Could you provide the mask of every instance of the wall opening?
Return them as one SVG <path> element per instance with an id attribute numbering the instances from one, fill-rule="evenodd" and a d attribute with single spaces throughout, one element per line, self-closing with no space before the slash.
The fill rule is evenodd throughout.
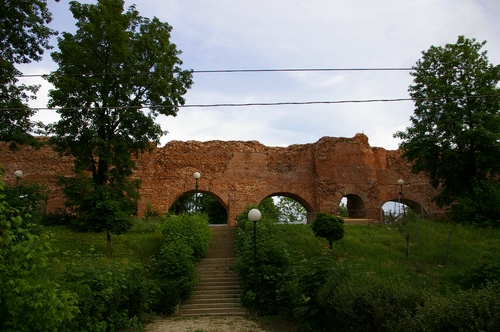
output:
<path id="1" fill-rule="evenodd" d="M 350 218 L 357 219 L 366 218 L 367 213 L 363 199 L 359 196 L 354 194 L 346 194 L 342 199 L 339 204 L 338 214 L 342 217 L 346 218 Z"/>
<path id="2" fill-rule="evenodd" d="M 311 217 L 310 214 L 312 210 L 305 200 L 296 195 L 284 193 L 277 193 L 269 196 L 258 205 L 266 204 L 266 210 L 270 205 L 274 206 L 271 208 L 274 212 L 273 218 L 277 223 L 290 224 L 306 224 Z"/>
<path id="3" fill-rule="evenodd" d="M 222 203 L 222 202 L 217 196 L 207 192 L 200 192 L 196 193 L 188 192 L 180 196 L 170 207 L 168 211 L 170 213 L 176 214 L 187 213 L 203 213 L 208 215 L 209 224 L 220 225 L 228 223 L 228 216 L 226 207 Z"/>
<path id="4" fill-rule="evenodd" d="M 421 204 L 412 200 L 399 198 L 395 198 L 385 202 L 382 206 L 382 213 L 383 221 L 387 223 L 399 220 L 406 217 L 413 218 L 425 218 L 428 214 Z"/>

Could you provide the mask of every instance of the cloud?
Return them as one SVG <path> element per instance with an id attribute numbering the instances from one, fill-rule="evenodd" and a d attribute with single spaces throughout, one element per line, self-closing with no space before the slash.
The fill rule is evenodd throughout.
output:
<path id="1" fill-rule="evenodd" d="M 218 69 L 322 68 L 412 67 L 429 46 L 456 42 L 458 34 L 487 41 L 486 48 L 491 63 L 500 64 L 500 3 L 496 0 L 433 0 L 411 1 L 387 0 L 355 0 L 351 1 L 331 0 L 304 1 L 300 0 L 225 0 L 209 1 L 187 0 L 137 1 L 137 9 L 142 16 L 151 17 L 155 16 L 173 26 L 172 40 L 183 53 L 179 56 L 184 62 L 183 67 L 197 70 Z M 391 136 L 408 125 L 413 109 L 413 102 L 330 104 L 326 105 L 195 108 L 182 108 L 177 117 L 161 117 L 158 122 L 170 133 L 161 141 L 178 140 L 256 140 L 268 145 L 286 145 L 315 142 L 323 136 L 339 136 L 350 137 L 359 132 L 367 133 L 371 145 L 395 149 L 399 142 Z M 281 73 L 195 74 L 193 87 L 186 95 L 186 104 L 206 104 L 260 102 L 358 100 L 368 99 L 405 98 L 412 79 L 408 72 L 329 72 Z M 54 14 L 53 27 L 59 30 L 74 31 L 74 21 L 66 3 L 48 2 Z M 38 72 L 55 69 L 55 65 L 46 59 L 43 63 L 30 65 L 23 72 Z"/>

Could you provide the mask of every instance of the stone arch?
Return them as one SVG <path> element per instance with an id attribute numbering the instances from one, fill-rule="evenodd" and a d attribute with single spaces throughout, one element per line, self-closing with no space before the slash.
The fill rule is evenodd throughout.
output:
<path id="1" fill-rule="evenodd" d="M 307 212 L 307 224 L 309 224 L 313 222 L 316 216 L 316 211 L 315 213 L 314 209 L 310 203 L 305 199 L 299 195 L 294 193 L 288 192 L 276 192 L 268 195 L 261 200 L 261 202 L 266 199 L 270 197 L 277 196 L 281 196 L 289 198 L 295 200 L 305 208 Z"/>
<path id="2" fill-rule="evenodd" d="M 403 204 L 408 208 L 412 210 L 416 215 L 420 215 L 425 216 L 429 214 L 428 210 L 424 207 L 424 205 L 411 199 L 405 198 L 399 198 L 395 197 L 397 198 L 390 199 L 384 202 L 383 203 L 380 208 L 382 212 L 382 217 L 386 214 L 383 213 L 383 209 L 382 207 L 386 204 L 390 202 Z"/>
<path id="3" fill-rule="evenodd" d="M 364 201 L 359 195 L 355 194 L 346 194 L 341 198 L 345 197 L 347 198 L 347 202 L 346 206 L 348 211 L 348 217 L 357 219 L 366 218 L 367 214 L 365 203 Z"/>
<path id="4" fill-rule="evenodd" d="M 172 201 L 167 204 L 167 212 L 173 204 L 179 199 L 185 195 L 196 194 L 196 193 L 201 194 L 208 195 L 212 197 L 219 202 L 226 212 L 227 215 L 228 213 L 228 207 L 226 203 L 220 196 L 213 192 L 208 190 L 200 190 L 191 189 L 183 191 L 177 194 Z M 230 223 L 229 222 L 229 216 L 227 221 L 226 219 L 226 224 Z"/>

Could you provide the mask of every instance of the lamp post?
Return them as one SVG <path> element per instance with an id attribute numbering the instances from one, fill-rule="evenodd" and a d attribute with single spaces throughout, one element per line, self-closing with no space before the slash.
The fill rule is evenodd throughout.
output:
<path id="1" fill-rule="evenodd" d="M 198 180 L 201 176 L 202 175 L 198 172 L 194 172 L 193 175 L 194 178 L 196 182 L 195 185 L 195 212 L 199 211 L 198 210 Z"/>
<path id="2" fill-rule="evenodd" d="M 398 196 L 398 200 L 400 204 L 400 208 L 402 203 L 403 205 L 403 216 L 405 216 L 405 207 L 404 203 L 401 202 L 404 201 L 403 189 L 404 181 L 403 179 L 399 179 L 397 182 L 397 183 L 400 187 L 400 191 Z"/>
<path id="3" fill-rule="evenodd" d="M 256 308 L 257 298 L 257 265 L 256 261 L 257 257 L 256 252 L 257 254 L 256 239 L 256 222 L 260 220 L 261 218 L 261 212 L 257 209 L 253 208 L 255 209 L 251 209 L 248 213 L 248 219 L 253 222 L 254 226 L 253 240 L 254 248 L 254 284 L 255 300 L 254 305 Z"/>
<path id="4" fill-rule="evenodd" d="M 14 173 L 14 174 L 16 178 L 16 187 L 19 183 L 19 181 L 21 177 L 23 177 L 24 174 L 22 170 L 16 170 Z"/>

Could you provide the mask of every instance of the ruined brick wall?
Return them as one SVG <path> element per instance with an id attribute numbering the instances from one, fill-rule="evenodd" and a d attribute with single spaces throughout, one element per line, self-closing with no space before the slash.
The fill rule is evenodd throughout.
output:
<path id="1" fill-rule="evenodd" d="M 315 143 L 277 147 L 267 147 L 255 141 L 211 141 L 207 142 L 189 141 L 173 141 L 160 148 L 156 148 L 151 154 L 144 154 L 137 161 L 137 170 L 134 176 L 142 180 L 138 212 L 141 216 L 148 204 L 164 213 L 182 194 L 195 192 L 194 172 L 200 172 L 199 191 L 216 197 L 227 210 L 230 224 L 234 224 L 234 217 L 241 212 L 248 203 L 258 203 L 268 197 L 278 195 L 294 198 L 308 210 L 310 220 L 320 211 L 336 214 L 342 197 L 348 196 L 348 206 L 353 216 L 381 220 L 381 207 L 386 201 L 396 200 L 399 192 L 398 179 L 404 179 L 404 202 L 418 212 L 421 207 L 428 213 L 436 212 L 437 208 L 432 204 L 431 199 L 436 193 L 424 176 L 412 174 L 410 166 L 400 158 L 400 151 L 388 151 L 382 148 L 370 147 L 367 136 L 358 134 L 351 138 L 324 137 Z M 0 162 L 4 170 L 4 182 L 15 183 L 14 170 L 21 169 L 26 174 L 22 181 L 37 180 L 51 188 L 51 195 L 48 202 L 48 210 L 60 207 L 63 201 L 60 188 L 55 185 L 55 173 L 70 175 L 71 159 L 61 158 L 47 147 L 37 150 L 25 148 L 15 153 L 10 152 L 5 146 L 0 146 L 1 152 Z"/>

